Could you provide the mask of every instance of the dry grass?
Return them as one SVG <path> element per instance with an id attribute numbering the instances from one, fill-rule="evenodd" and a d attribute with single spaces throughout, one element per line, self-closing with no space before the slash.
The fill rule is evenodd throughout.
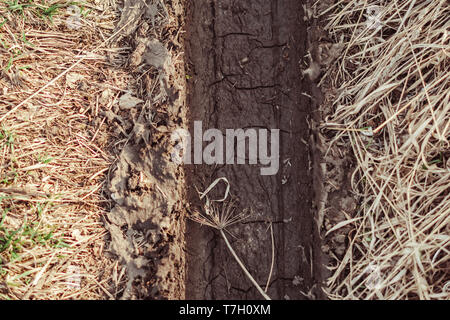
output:
<path id="1" fill-rule="evenodd" d="M 120 143 L 120 128 L 108 127 L 104 112 L 110 109 L 115 98 L 133 82 L 125 72 L 111 65 L 107 57 L 113 50 L 105 48 L 105 41 L 113 32 L 117 11 L 105 0 L 82 4 L 81 28 L 73 29 L 66 23 L 70 18 L 67 1 L 39 1 L 39 6 L 29 6 L 30 1 L 0 2 L 0 153 L 0 299 L 89 299 L 116 298 L 118 285 L 123 281 L 123 272 L 117 263 L 104 258 L 105 230 L 100 218 L 108 208 L 108 202 L 102 195 L 106 175 L 114 159 L 110 152 Z"/>
<path id="2" fill-rule="evenodd" d="M 334 114 L 322 126 L 322 130 L 335 132 L 335 141 L 346 141 L 350 144 L 357 162 L 357 168 L 352 179 L 352 190 L 361 200 L 356 216 L 336 227 L 351 226 L 346 254 L 336 258 L 331 268 L 333 274 L 328 280 L 329 296 L 334 299 L 450 299 L 450 155 L 449 138 L 450 120 L 449 51 L 450 7 L 446 0 L 413 1 L 339 1 L 325 12 L 329 15 L 328 30 L 336 42 L 343 42 L 346 50 L 323 79 L 332 79 L 334 88 L 340 88 L 334 101 Z"/>

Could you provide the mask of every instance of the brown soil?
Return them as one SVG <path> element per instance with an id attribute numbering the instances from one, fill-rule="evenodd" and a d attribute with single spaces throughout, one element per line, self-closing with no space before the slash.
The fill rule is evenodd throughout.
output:
<path id="1" fill-rule="evenodd" d="M 181 30 L 184 14 L 182 1 L 172 1 L 170 6 L 156 1 L 148 6 L 143 1 L 125 0 L 121 21 L 116 28 L 123 28 L 120 46 L 130 45 L 134 50 L 129 57 L 129 67 L 145 66 L 147 73 L 134 69 L 135 78 L 147 77 L 143 95 L 144 105 L 129 108 L 125 105 L 111 114 L 111 118 L 126 118 L 133 121 L 132 129 L 112 171 L 108 187 L 114 205 L 108 216 L 106 226 L 111 235 L 110 249 L 126 267 L 128 280 L 122 298 L 127 299 L 183 299 L 185 291 L 184 225 L 184 174 L 182 168 L 170 160 L 170 132 L 182 127 L 186 114 L 184 94 L 185 82 L 183 61 L 180 57 L 181 47 Z"/>
<path id="2" fill-rule="evenodd" d="M 154 93 L 145 92 L 143 97 L 148 102 L 134 111 L 132 131 L 112 171 L 108 188 L 114 204 L 106 223 L 111 236 L 110 249 L 126 268 L 128 280 L 122 298 L 181 299 L 261 299 L 259 294 L 233 259 L 217 231 L 185 219 L 195 211 L 204 212 L 204 204 L 199 199 L 197 190 L 204 190 L 218 177 L 227 177 L 239 210 L 248 210 L 252 213 L 245 221 L 228 228 L 232 245 L 250 272 L 263 288 L 268 281 L 268 295 L 274 299 L 323 299 L 322 280 L 324 275 L 317 213 L 322 191 L 321 176 L 313 177 L 318 171 L 318 151 L 314 148 L 313 127 L 317 102 L 310 97 L 320 92 L 308 79 L 302 76 L 308 45 L 307 27 L 302 5 L 298 0 L 248 2 L 226 0 L 208 1 L 207 5 L 196 2 L 173 1 L 163 10 L 156 6 L 145 10 L 141 1 L 127 0 L 117 29 L 125 28 L 116 44 L 135 48 L 129 59 L 129 67 L 144 65 L 151 67 L 152 77 L 148 82 L 157 89 Z M 203 129 L 280 129 L 280 160 L 278 174 L 271 176 L 261 176 L 259 165 L 187 165 L 183 168 L 171 161 L 170 154 L 174 147 L 169 135 L 176 129 L 188 127 L 191 131 L 195 120 L 203 120 Z M 167 14 L 167 20 L 155 22 L 155 17 Z M 154 37 L 149 37 L 146 31 L 153 24 Z M 126 116 L 122 109 L 110 117 Z M 186 32 L 183 43 L 180 34 L 184 25 Z M 271 254 L 274 243 L 274 260 Z"/>
<path id="3" fill-rule="evenodd" d="M 208 5 L 191 2 L 187 17 L 187 44 L 188 102 L 192 133 L 192 121 L 203 120 L 203 129 L 216 128 L 223 131 L 228 128 L 257 128 L 280 129 L 280 168 L 278 174 L 271 176 L 261 176 L 259 167 L 255 165 L 230 165 L 218 166 L 196 165 L 187 167 L 188 184 L 204 191 L 215 178 L 225 177 L 230 181 L 232 194 L 238 198 L 240 210 L 249 209 L 254 213 L 246 222 L 233 226 L 229 230 L 234 236 L 231 243 L 252 274 L 263 288 L 270 274 L 272 259 L 272 244 L 269 223 L 273 223 L 275 250 L 274 268 L 267 293 L 274 299 L 307 299 L 322 298 L 320 240 L 314 218 L 313 202 L 314 198 L 313 174 L 310 141 L 311 130 L 309 126 L 313 105 L 305 93 L 311 91 L 309 81 L 302 79 L 300 68 L 307 44 L 306 26 L 301 2 L 296 0 L 251 2 L 245 1 L 217 0 L 208 2 Z M 260 295 L 246 278 L 215 231 L 189 222 L 187 229 L 187 280 L 186 297 L 192 299 L 261 299 Z M 192 210 L 202 210 L 195 189 L 189 188 Z"/>

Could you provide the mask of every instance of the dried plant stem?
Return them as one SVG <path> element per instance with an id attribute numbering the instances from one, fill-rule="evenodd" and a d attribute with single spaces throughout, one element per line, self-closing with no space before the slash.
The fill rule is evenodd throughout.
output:
<path id="1" fill-rule="evenodd" d="M 275 257 L 275 246 L 273 230 L 273 225 L 271 221 L 270 226 L 271 235 L 272 249 L 272 259 L 271 266 L 265 289 L 265 291 L 266 293 L 270 284 L 270 281 L 272 277 L 274 267 Z"/>
<path id="2" fill-rule="evenodd" d="M 229 242 L 225 234 L 226 227 L 230 226 L 246 218 L 246 210 L 237 214 L 235 212 L 234 202 L 232 200 L 227 203 L 225 203 L 230 191 L 230 184 L 226 177 L 221 177 L 212 182 L 208 188 L 203 193 L 199 192 L 200 199 L 206 198 L 205 208 L 204 206 L 205 213 L 203 214 L 199 213 L 198 215 L 191 217 L 192 220 L 203 225 L 206 225 L 218 230 L 222 236 L 229 250 L 241 268 L 252 283 L 266 300 L 272 300 L 259 285 L 252 276 L 239 258 Z M 210 201 L 207 195 L 221 180 L 226 186 L 226 190 L 223 198 L 219 200 L 214 200 Z M 222 202 L 223 204 L 221 210 L 211 203 L 214 202 Z M 272 231 L 272 251 L 274 256 L 273 229 Z M 270 282 L 273 266 L 273 259 L 268 282 Z"/>
<path id="3" fill-rule="evenodd" d="M 263 297 L 267 300 L 271 300 L 271 299 L 264 291 L 252 276 L 239 258 L 229 242 L 223 230 L 224 229 L 219 229 L 220 233 L 225 241 L 226 245 L 237 262 L 247 277 L 257 289 Z"/>

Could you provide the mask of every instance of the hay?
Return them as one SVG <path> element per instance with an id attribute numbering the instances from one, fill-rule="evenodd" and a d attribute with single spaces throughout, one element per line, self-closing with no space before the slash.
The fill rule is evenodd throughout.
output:
<path id="1" fill-rule="evenodd" d="M 348 236 L 349 243 L 345 255 L 335 258 L 330 268 L 332 274 L 328 281 L 330 299 L 450 299 L 450 160 L 449 135 L 450 123 L 449 48 L 450 8 L 446 0 L 409 1 L 341 1 L 320 13 L 329 17 L 326 28 L 336 42 L 341 42 L 346 46 L 343 54 L 327 72 L 322 81 L 329 80 L 338 91 L 333 104 L 334 113 L 321 126 L 322 132 L 334 132 L 334 142 L 343 141 L 350 145 L 358 165 L 352 179 L 352 191 L 361 201 L 355 216 L 349 217 L 348 224 L 352 229 Z"/>
<path id="2" fill-rule="evenodd" d="M 73 17 L 66 2 L 53 0 L 34 3 L 26 1 L 8 2 L 0 4 L 0 206 L 0 299 L 101 299 L 116 297 L 124 280 L 123 270 L 117 263 L 105 257 L 106 233 L 101 218 L 108 211 L 109 201 L 102 193 L 106 176 L 114 158 L 112 140 L 117 140 L 113 128 L 109 128 L 102 114 L 112 106 L 117 90 L 107 97 L 103 93 L 110 87 L 127 89 L 130 78 L 123 70 L 111 68 L 106 55 L 115 50 L 104 47 L 114 27 L 117 12 L 107 5 L 85 4 L 80 29 L 69 28 L 68 22 Z"/>

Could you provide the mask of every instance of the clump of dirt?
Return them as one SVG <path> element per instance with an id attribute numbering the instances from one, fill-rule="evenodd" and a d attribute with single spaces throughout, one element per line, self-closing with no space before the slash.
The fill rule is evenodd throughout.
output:
<path id="1" fill-rule="evenodd" d="M 142 92 L 142 100 L 127 97 L 111 117 L 133 118 L 133 127 L 129 134 L 127 143 L 121 152 L 110 178 L 109 187 L 110 194 L 115 204 L 107 216 L 106 226 L 111 235 L 110 249 L 116 254 L 127 267 L 128 280 L 122 299 L 183 299 L 185 290 L 184 251 L 184 174 L 181 168 L 171 161 L 169 151 L 171 149 L 170 132 L 182 127 L 185 118 L 184 81 L 184 65 L 181 57 L 180 32 L 183 21 L 183 5 L 181 1 L 173 1 L 170 7 L 160 1 L 154 1 L 147 4 L 142 1 L 128 0 L 124 4 L 123 15 L 116 29 L 123 30 L 117 44 L 129 43 L 134 49 L 128 60 L 128 65 L 136 74 L 146 78 L 147 85 Z"/>

